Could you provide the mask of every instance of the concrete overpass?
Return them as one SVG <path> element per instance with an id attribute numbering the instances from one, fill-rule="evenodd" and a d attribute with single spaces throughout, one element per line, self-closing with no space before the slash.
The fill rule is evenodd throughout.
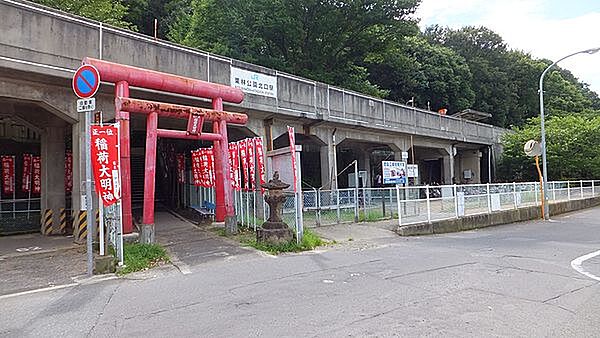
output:
<path id="1" fill-rule="evenodd" d="M 259 66 L 162 41 L 29 3 L 7 0 L 0 0 L 0 70 L 0 117 L 4 117 L 0 130 L 0 138 L 39 143 L 43 166 L 41 209 L 65 207 L 63 158 L 66 149 L 73 149 L 74 179 L 73 196 L 80 196 L 79 183 L 82 171 L 78 157 L 82 150 L 83 118 L 75 112 L 75 97 L 70 87 L 71 77 L 83 58 L 87 56 L 229 85 L 247 75 L 265 86 L 263 92 L 249 87 L 243 104 L 226 106 L 226 110 L 248 113 L 250 118 L 247 128 L 230 130 L 232 141 L 249 136 L 264 136 L 270 149 L 286 146 L 286 124 L 296 127 L 298 143 L 303 144 L 303 171 L 312 177 L 312 183 L 319 186 L 345 185 L 344 179 L 332 180 L 332 173 L 337 172 L 337 167 L 358 158 L 360 170 L 366 171 L 366 186 L 370 185 L 379 160 L 392 157 L 399 159 L 403 151 L 409 151 L 411 161 L 420 164 L 420 177 L 427 182 L 440 182 L 462 181 L 465 170 L 474 173 L 469 182 L 489 181 L 487 163 L 494 163 L 494 154 L 499 152 L 499 138 L 506 131 L 493 126 L 447 116 L 354 92 Z M 132 96 L 197 106 L 208 106 L 207 102 L 193 98 L 132 89 Z M 97 96 L 97 108 L 105 112 L 105 120 L 114 118 L 113 89 L 110 85 L 104 84 Z M 133 132 L 144 130 L 144 121 L 133 119 Z M 176 121 L 160 121 L 164 125 L 184 129 L 184 125 Z M 20 150 L 0 146 L 0 154 L 13 154 Z M 22 139 L 22 127 L 33 135 L 33 139 Z M 72 208 L 79 210 L 79 198 L 73 198 Z"/>

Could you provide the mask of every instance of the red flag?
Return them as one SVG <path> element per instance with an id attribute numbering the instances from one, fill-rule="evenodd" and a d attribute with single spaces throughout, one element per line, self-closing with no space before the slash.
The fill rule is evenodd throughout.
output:
<path id="1" fill-rule="evenodd" d="M 22 183 L 21 190 L 24 192 L 28 192 L 31 190 L 31 186 L 32 162 L 32 155 L 30 154 L 25 154 L 24 153 L 23 158 Z"/>
<path id="2" fill-rule="evenodd" d="M 295 141 L 295 135 L 294 128 L 289 126 L 288 127 L 289 142 L 290 144 L 291 158 L 294 182 L 293 183 L 294 188 L 294 192 L 297 192 L 297 179 L 296 162 Z"/>
<path id="3" fill-rule="evenodd" d="M 177 169 L 177 179 L 178 183 L 185 183 L 185 155 L 183 154 L 178 154 L 176 155 Z"/>
<path id="4" fill-rule="evenodd" d="M 120 175 L 118 145 L 118 129 L 117 125 L 110 125 L 103 125 L 105 126 L 91 125 L 91 158 L 95 188 L 104 205 L 109 206 L 117 202 L 120 198 Z"/>
<path id="5" fill-rule="evenodd" d="M 253 138 L 248 138 L 247 140 L 246 138 L 247 147 L 247 151 L 249 166 L 249 189 L 253 192 L 256 188 L 256 184 L 255 161 L 255 143 Z"/>
<path id="6" fill-rule="evenodd" d="M 239 147 L 238 143 L 234 142 L 233 142 L 231 143 L 230 144 L 230 149 L 232 157 L 232 167 L 234 180 L 234 187 L 236 191 L 240 191 L 241 189 L 241 181 L 240 164 Z"/>
<path id="7" fill-rule="evenodd" d="M 200 160 L 201 162 L 200 154 L 200 150 L 195 150 L 197 151 L 191 151 L 192 165 L 192 172 L 193 184 L 196 186 L 202 186 L 201 177 Z"/>
<path id="8" fill-rule="evenodd" d="M 215 177 L 214 158 L 214 152 L 212 147 L 210 147 L 207 151 L 209 163 L 208 162 L 209 174 L 209 187 L 214 187 L 215 183 Z"/>
<path id="9" fill-rule="evenodd" d="M 263 140 L 259 137 L 257 137 L 256 139 L 255 137 L 256 153 L 256 157 L 259 176 L 259 180 L 261 187 L 261 193 L 264 193 L 265 188 L 262 188 L 262 185 L 266 183 L 266 174 L 264 158 Z"/>
<path id="10" fill-rule="evenodd" d="M 238 146 L 240 150 L 240 153 L 242 168 L 244 179 L 244 191 L 248 191 L 249 189 L 249 180 L 248 167 L 247 144 L 245 140 L 242 140 L 238 142 Z"/>
<path id="11" fill-rule="evenodd" d="M 2 190 L 4 194 L 11 194 L 15 192 L 15 163 L 14 156 L 5 155 L 1 157 L 2 169 L 2 184 L 3 188 Z"/>
<path id="12" fill-rule="evenodd" d="M 41 192 L 41 157 L 39 156 L 32 156 L 32 174 L 33 178 L 32 191 L 35 194 L 40 194 Z"/>
<path id="13" fill-rule="evenodd" d="M 73 163 L 72 152 L 68 150 L 65 154 L 65 192 L 69 193 L 72 192 L 73 182 Z"/>

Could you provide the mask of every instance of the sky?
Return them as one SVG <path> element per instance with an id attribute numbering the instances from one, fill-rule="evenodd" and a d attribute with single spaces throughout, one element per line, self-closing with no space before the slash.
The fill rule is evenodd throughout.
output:
<path id="1" fill-rule="evenodd" d="M 420 18 L 420 28 L 435 24 L 457 28 L 465 26 L 485 26 L 498 33 L 511 48 L 525 51 L 537 58 L 549 59 L 554 61 L 577 51 L 600 47 L 600 0 L 422 0 L 416 16 Z M 590 85 L 590 88 L 600 94 L 600 52 L 592 55 L 580 54 L 560 62 L 558 65 L 569 70 L 582 81 Z"/>

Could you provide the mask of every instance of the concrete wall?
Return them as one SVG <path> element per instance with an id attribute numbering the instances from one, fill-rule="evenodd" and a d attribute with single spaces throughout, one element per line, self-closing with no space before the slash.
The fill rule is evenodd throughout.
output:
<path id="1" fill-rule="evenodd" d="M 492 226 L 531 220 L 541 219 L 541 211 L 539 206 L 532 206 L 523 208 L 502 211 L 489 214 L 472 215 L 453 219 L 438 221 L 430 223 L 423 223 L 397 227 L 396 232 L 402 236 L 408 236 L 434 234 L 463 231 Z M 593 198 L 573 200 L 555 203 L 550 203 L 550 215 L 556 215 L 600 205 L 600 197 Z"/>
<path id="2" fill-rule="evenodd" d="M 162 41 L 156 41 L 143 35 L 99 25 L 95 22 L 70 16 L 31 5 L 2 0 L 0 4 L 0 55 L 0 68 L 67 78 L 72 77 L 72 70 L 78 67 L 82 58 L 87 56 L 100 57 L 107 60 L 229 85 L 230 71 L 232 66 L 276 76 L 278 80 L 278 98 L 272 98 L 248 94 L 241 106 L 227 108 L 238 110 L 276 113 L 283 118 L 323 121 L 355 128 L 377 130 L 389 133 L 419 135 L 428 138 L 482 144 L 496 144 L 504 130 L 489 125 L 453 118 L 356 93 L 258 66 L 183 47 Z M 33 64 L 51 66 L 45 68 Z M 14 60 L 26 61 L 28 64 Z"/>

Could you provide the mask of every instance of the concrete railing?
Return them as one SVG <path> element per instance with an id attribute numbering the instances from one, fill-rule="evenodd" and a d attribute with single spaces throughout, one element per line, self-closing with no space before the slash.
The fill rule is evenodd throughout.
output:
<path id="1" fill-rule="evenodd" d="M 369 96 L 260 66 L 159 40 L 137 33 L 108 26 L 103 24 L 36 5 L 12 0 L 0 0 L 0 61 L 0 66 L 13 65 L 30 69 L 40 68 L 40 72 L 50 72 L 55 76 L 70 78 L 84 57 L 93 57 L 228 85 L 230 81 L 231 66 L 276 77 L 277 81 L 277 98 L 248 94 L 242 106 L 249 109 L 276 113 L 293 118 L 305 118 L 328 121 L 353 126 L 399 132 L 464 142 L 494 145 L 507 130 L 485 124 L 442 115 L 432 112 Z"/>

